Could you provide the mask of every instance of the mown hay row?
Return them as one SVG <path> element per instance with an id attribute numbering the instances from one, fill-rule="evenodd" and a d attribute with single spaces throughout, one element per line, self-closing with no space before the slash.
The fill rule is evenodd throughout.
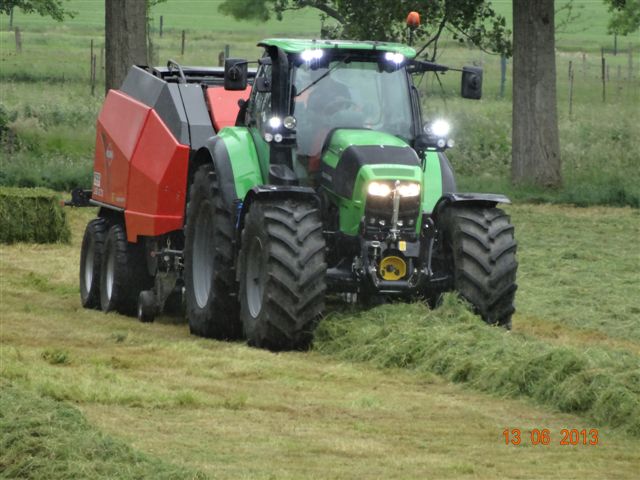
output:
<path id="1" fill-rule="evenodd" d="M 72 405 L 41 396 L 33 391 L 2 380 L 0 386 L 2 393 L 0 397 L 0 464 L 2 468 L 1 478 L 40 479 L 44 478 L 52 480 L 75 478 L 108 479 L 138 479 L 142 478 L 169 479 L 179 478 L 202 479 L 206 478 L 203 473 L 174 465 L 135 450 L 130 445 L 103 433 L 88 423 L 85 417 Z"/>
<path id="2" fill-rule="evenodd" d="M 67 222 L 65 213 L 60 203 L 60 196 L 52 191 L 40 188 L 18 188 L 0 187 L 0 243 L 30 242 L 35 243 L 45 243 L 66 242 L 70 241 L 70 232 Z"/>
<path id="3" fill-rule="evenodd" d="M 387 305 L 368 312 L 353 315 L 337 314 L 324 320 L 316 332 L 315 349 L 344 359 L 370 362 L 381 368 L 401 368 L 438 374 L 455 382 L 462 382 L 480 390 L 508 397 L 525 396 L 563 411 L 582 415 L 600 424 L 618 428 L 640 438 L 640 359 L 633 354 L 599 347 L 580 350 L 570 346 L 553 344 L 484 324 L 453 295 L 449 295 L 440 309 L 432 311 L 421 305 Z"/>

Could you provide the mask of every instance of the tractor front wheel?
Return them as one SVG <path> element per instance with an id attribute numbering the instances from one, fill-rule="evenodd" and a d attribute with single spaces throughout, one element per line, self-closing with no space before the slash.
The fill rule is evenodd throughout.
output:
<path id="1" fill-rule="evenodd" d="M 188 321 L 191 333 L 196 335 L 224 340 L 240 338 L 242 331 L 238 316 L 237 286 L 233 269 L 233 244 L 234 227 L 232 213 L 224 206 L 220 194 L 218 180 L 212 165 L 207 164 L 200 167 L 196 173 L 190 189 L 190 194 L 185 235 L 185 273 L 184 278 Z"/>
<path id="2" fill-rule="evenodd" d="M 505 212 L 498 208 L 452 207 L 445 213 L 444 230 L 445 245 L 449 253 L 453 270 L 454 286 L 461 296 L 470 302 L 476 312 L 489 324 L 494 324 L 510 329 L 512 315 L 515 311 L 514 304 L 515 293 L 517 288 L 516 281 L 517 262 L 515 257 L 516 243 L 514 236 L 514 228 Z"/>
<path id="3" fill-rule="evenodd" d="M 281 201 L 256 201 L 252 203 L 245 219 L 240 256 L 240 314 L 245 333 L 250 345 L 275 351 L 288 350 L 304 350 L 310 346 L 315 328 L 323 313 L 326 282 L 325 244 L 319 210 L 309 203 L 291 200 Z"/>

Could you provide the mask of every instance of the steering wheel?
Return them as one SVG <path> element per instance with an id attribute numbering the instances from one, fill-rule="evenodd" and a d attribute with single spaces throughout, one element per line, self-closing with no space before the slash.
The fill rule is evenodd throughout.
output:
<path id="1" fill-rule="evenodd" d="M 324 115 L 333 115 L 342 110 L 349 110 L 351 109 L 356 110 L 360 109 L 359 105 L 349 99 L 342 98 L 338 98 L 331 101 L 321 110 Z"/>

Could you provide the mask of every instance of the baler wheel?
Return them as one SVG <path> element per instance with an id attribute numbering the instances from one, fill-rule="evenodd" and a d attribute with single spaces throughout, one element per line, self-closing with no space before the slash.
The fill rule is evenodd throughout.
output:
<path id="1" fill-rule="evenodd" d="M 115 311 L 125 314 L 135 314 L 140 291 L 150 288 L 153 284 L 153 278 L 147 273 L 146 261 L 142 244 L 128 243 L 125 228 L 122 224 L 116 223 L 110 229 L 105 242 L 102 256 L 100 290 L 101 307 L 104 312 Z"/>
<path id="2" fill-rule="evenodd" d="M 138 299 L 138 303 L 137 316 L 139 321 L 145 323 L 153 322 L 158 311 L 156 297 L 153 291 L 149 290 L 144 290 L 140 292 Z"/>
<path id="3" fill-rule="evenodd" d="M 452 261 L 455 288 L 473 307 L 487 324 L 494 324 L 510 329 L 512 315 L 515 311 L 514 300 L 517 287 L 516 280 L 517 262 L 515 256 L 517 243 L 514 238 L 514 228 L 508 215 L 499 208 L 461 207 L 452 207 L 446 213 L 444 224 L 444 236 Z"/>
<path id="4" fill-rule="evenodd" d="M 313 332 L 323 312 L 326 283 L 325 242 L 322 231 L 322 222 L 319 210 L 308 202 L 288 200 L 262 201 L 254 200 L 245 219 L 240 256 L 240 302 L 243 327 L 250 345 L 275 351 L 288 350 L 303 350 L 308 348 L 313 338 Z"/>
<path id="5" fill-rule="evenodd" d="M 87 225 L 84 233 L 81 250 L 80 265 L 80 287 L 81 303 L 84 308 L 100 308 L 100 273 L 104 243 L 108 226 L 105 219 L 101 218 L 97 218 L 90 221 Z"/>
<path id="6" fill-rule="evenodd" d="M 207 163 L 199 168 L 191 185 L 185 232 L 185 247 L 184 251 L 185 267 L 184 279 L 188 321 L 191 333 L 196 335 L 224 340 L 240 338 L 242 334 L 237 296 L 237 285 L 233 268 L 234 264 L 232 239 L 234 235 L 233 215 L 223 204 L 219 189 L 218 180 L 212 165 Z"/>

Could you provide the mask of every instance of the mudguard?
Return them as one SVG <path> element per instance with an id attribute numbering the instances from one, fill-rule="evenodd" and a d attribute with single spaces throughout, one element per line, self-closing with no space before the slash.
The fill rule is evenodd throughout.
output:
<path id="1" fill-rule="evenodd" d="M 245 127 L 230 127 L 222 130 L 215 136 L 207 140 L 204 145 L 194 156 L 192 173 L 201 165 L 212 160 L 217 175 L 223 202 L 226 208 L 232 209 L 238 200 L 243 200 L 249 191 L 254 187 L 264 183 L 262 176 L 258 159 L 252 136 Z"/>
<path id="2" fill-rule="evenodd" d="M 511 200 L 507 197 L 501 194 L 479 193 L 447 193 L 440 198 L 433 209 L 432 218 L 437 221 L 438 216 L 447 208 L 453 205 L 458 205 L 462 204 L 469 205 L 475 205 L 485 207 L 495 207 L 498 203 L 511 204 Z"/>

